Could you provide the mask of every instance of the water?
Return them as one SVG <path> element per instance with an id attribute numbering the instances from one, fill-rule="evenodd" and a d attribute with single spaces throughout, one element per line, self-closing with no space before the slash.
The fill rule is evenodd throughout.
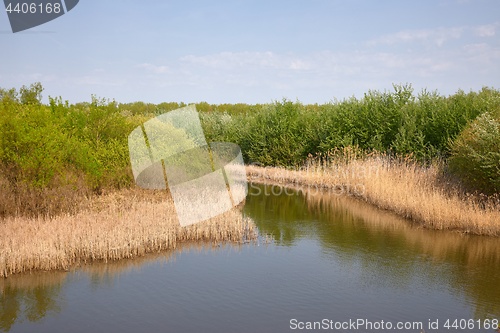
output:
<path id="1" fill-rule="evenodd" d="M 94 264 L 68 272 L 41 273 L 11 277 L 0 282 L 0 331 L 11 332 L 289 332 L 312 323 L 338 332 L 495 332 L 491 329 L 479 329 L 479 325 L 488 324 L 490 319 L 500 319 L 500 242 L 496 238 L 464 236 L 459 234 L 422 230 L 405 221 L 355 201 L 324 195 L 285 192 L 276 187 L 252 185 L 243 213 L 254 219 L 262 236 L 257 243 L 239 246 L 187 245 L 176 251 L 108 264 Z M 445 329 L 446 320 L 462 319 L 458 326 L 468 324 L 475 329 Z M 395 325 L 399 322 L 409 322 L 412 328 L 391 330 L 380 326 L 382 321 Z M 429 322 L 437 322 L 439 330 L 429 329 Z M 344 326 L 359 320 L 360 327 Z"/>

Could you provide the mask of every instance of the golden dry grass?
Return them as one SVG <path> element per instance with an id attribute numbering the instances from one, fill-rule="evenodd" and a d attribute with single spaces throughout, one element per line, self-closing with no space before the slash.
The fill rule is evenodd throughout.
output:
<path id="1" fill-rule="evenodd" d="M 180 227 L 172 202 L 166 199 L 166 192 L 153 194 L 138 190 L 127 190 L 105 195 L 88 203 L 89 209 L 72 215 L 63 215 L 51 218 L 35 218 L 13 217 L 0 220 L 0 278 L 13 274 L 36 270 L 69 269 L 72 265 L 90 262 L 115 260 L 140 256 L 153 252 L 176 248 L 179 242 L 199 241 L 218 242 L 241 242 L 255 238 L 256 234 L 253 222 L 243 217 L 239 209 L 235 208 L 215 218 L 186 227 Z"/>
<path id="2" fill-rule="evenodd" d="M 428 228 L 443 230 L 452 230 L 479 235 L 500 236 L 500 202 L 498 197 L 481 198 L 463 193 L 457 186 L 443 180 L 438 164 L 425 167 L 408 159 L 393 159 L 378 153 L 363 157 L 353 156 L 337 159 L 312 159 L 301 170 L 289 170 L 278 168 L 247 166 L 247 174 L 250 181 L 267 183 L 271 182 L 307 188 L 308 190 L 325 191 L 340 195 L 351 195 L 383 209 L 388 210 Z M 344 155 L 356 155 L 348 150 Z"/>

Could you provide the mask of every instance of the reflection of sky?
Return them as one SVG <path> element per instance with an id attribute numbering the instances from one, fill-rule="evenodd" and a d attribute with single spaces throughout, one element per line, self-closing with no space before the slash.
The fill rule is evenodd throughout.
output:
<path id="1" fill-rule="evenodd" d="M 225 331 L 252 332 L 286 332 L 291 318 L 302 320 L 319 320 L 326 318 L 338 321 L 361 318 L 390 321 L 408 320 L 421 321 L 438 318 L 442 320 L 456 316 L 467 318 L 472 317 L 474 305 L 469 305 L 458 291 L 451 292 L 446 272 L 440 272 L 441 280 L 428 279 L 428 271 L 436 268 L 431 264 L 420 263 L 422 270 L 403 286 L 395 286 L 387 281 L 379 280 L 390 275 L 389 271 L 382 275 L 357 261 L 348 261 L 323 256 L 320 242 L 312 240 L 301 240 L 291 247 L 268 245 L 248 245 L 237 249 L 227 247 L 213 251 L 185 252 L 177 256 L 175 261 L 164 264 L 159 261 L 145 265 L 139 269 L 123 271 L 112 279 L 96 280 L 82 274 L 71 277 L 59 293 L 54 295 L 55 301 L 61 308 L 59 313 L 49 312 L 43 321 L 17 323 L 10 332 L 33 332 L 56 331 L 62 328 L 69 329 L 73 332 L 106 331 L 134 332 L 143 331 L 182 332 L 191 331 L 218 332 Z"/>
<path id="2" fill-rule="evenodd" d="M 60 291 L 52 295 L 61 312 L 49 312 L 43 321 L 17 323 L 11 332 L 40 332 L 71 328 L 71 332 L 106 331 L 135 332 L 139 331 L 270 332 L 287 332 L 290 318 L 306 321 L 329 319 L 340 321 L 360 318 L 389 321 L 412 320 L 427 323 L 429 319 L 440 319 L 441 323 L 450 318 L 483 318 L 485 313 L 500 316 L 498 305 L 498 241 L 487 237 L 470 237 L 413 228 L 399 219 L 360 204 L 348 206 L 334 202 L 318 211 L 319 199 L 306 202 L 300 197 L 248 196 L 244 214 L 253 218 L 262 234 L 281 235 L 275 242 L 241 246 L 208 247 L 200 250 L 184 250 L 165 262 L 164 258 L 149 258 L 89 266 L 79 273 L 70 273 Z M 265 214 L 267 207 L 275 208 Z"/>
<path id="3" fill-rule="evenodd" d="M 376 287 L 381 286 L 406 289 L 415 284 L 419 285 L 424 289 L 430 285 L 438 285 L 447 280 L 446 290 L 454 295 L 462 294 L 472 299 L 471 303 L 482 308 L 477 315 L 489 312 L 500 296 L 500 290 L 494 286 L 500 277 L 500 245 L 495 238 L 474 236 L 468 237 L 449 232 L 439 232 L 412 227 L 409 223 L 387 212 L 382 212 L 370 206 L 357 201 L 328 196 L 314 195 L 307 200 L 301 195 L 289 195 L 294 192 L 273 190 L 282 195 L 272 195 L 273 191 L 270 185 L 266 189 L 260 185 L 250 184 L 245 213 L 253 218 L 261 233 L 273 235 L 277 243 L 286 246 L 298 244 L 302 240 L 312 240 L 319 241 L 322 247 L 322 255 L 329 260 L 341 261 L 343 265 L 362 267 L 364 284 Z M 257 192 L 270 195 L 251 196 Z M 498 305 L 495 311 L 500 312 Z"/>

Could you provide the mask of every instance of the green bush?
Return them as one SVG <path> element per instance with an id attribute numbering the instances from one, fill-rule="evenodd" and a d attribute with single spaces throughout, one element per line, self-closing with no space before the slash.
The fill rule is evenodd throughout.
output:
<path id="1" fill-rule="evenodd" d="M 305 147 L 307 140 L 307 134 L 304 122 L 300 117 L 302 106 L 301 104 L 288 101 L 278 102 L 271 105 L 250 123 L 251 130 L 246 133 L 246 137 L 240 139 L 239 141 L 249 160 L 267 165 L 282 166 L 291 166 L 296 165 L 304 159 Z"/>
<path id="2" fill-rule="evenodd" d="M 467 93 L 461 91 L 447 97 L 425 90 L 416 95 L 410 85 L 395 85 L 392 91 L 369 91 L 361 99 L 354 98 L 318 105 L 307 105 L 287 100 L 266 104 L 249 105 L 244 103 L 214 105 L 203 102 L 196 104 L 206 138 L 209 142 L 219 141 L 234 142 L 240 146 L 246 163 L 258 162 L 264 165 L 291 167 L 303 164 L 309 155 L 321 154 L 339 148 L 355 146 L 364 151 L 376 150 L 394 154 L 410 154 L 421 160 L 451 156 L 450 165 L 464 180 L 486 192 L 498 191 L 499 149 L 498 127 L 500 104 L 500 91 L 489 88 Z M 71 105 L 60 98 L 50 98 L 48 106 L 41 103 L 42 85 L 36 83 L 20 89 L 0 89 L 0 188 L 27 189 L 23 193 L 66 186 L 98 192 L 104 187 L 117 188 L 130 186 L 133 182 L 128 149 L 128 136 L 133 129 L 157 115 L 182 107 L 184 103 L 167 103 L 155 104 L 140 102 L 121 104 L 92 96 L 91 101 Z"/>
<path id="3" fill-rule="evenodd" d="M 450 169 L 462 179 L 470 186 L 484 193 L 489 194 L 500 192 L 500 110 L 495 113 L 484 113 L 467 126 L 451 145 L 452 153 L 450 160 Z"/>
<path id="4" fill-rule="evenodd" d="M 11 170 L 16 170 L 16 174 L 12 176 L 14 181 L 27 182 L 34 186 L 41 187 L 46 187 L 53 177 L 64 170 L 64 164 L 70 151 L 68 144 L 68 137 L 62 132 L 46 107 L 39 105 L 28 105 L 12 103 L 3 103 L 1 108 L 2 116 L 0 122 L 0 161 L 5 165 L 9 166 Z"/>
<path id="5" fill-rule="evenodd" d="M 484 87 L 481 91 L 467 93 L 460 91 L 449 97 L 442 96 L 435 92 L 423 91 L 416 96 L 411 85 L 394 85 L 394 91 L 384 92 L 370 91 L 361 99 L 352 98 L 320 105 L 304 105 L 287 101 L 264 105 L 246 106 L 239 104 L 232 108 L 227 105 L 205 107 L 209 111 L 199 113 L 208 141 L 230 141 L 240 145 L 246 162 L 257 162 L 267 165 L 291 166 L 301 164 L 309 154 L 325 153 L 333 149 L 351 146 L 356 146 L 367 151 L 376 150 L 396 154 L 410 154 L 422 161 L 427 161 L 437 157 L 446 158 L 450 153 L 449 141 L 455 139 L 465 126 L 479 115 L 500 107 L 500 91 Z"/>
<path id="6" fill-rule="evenodd" d="M 137 116 L 128 118 L 122 115 L 116 103 L 92 97 L 92 102 L 70 105 L 59 98 L 50 98 L 49 106 L 34 102 L 39 98 L 42 87 L 36 83 L 30 88 L 22 87 L 19 99 L 16 90 L 1 90 L 0 111 L 0 172 L 11 184 L 22 183 L 35 188 L 42 188 L 54 186 L 53 179 L 75 180 L 73 175 L 78 173 L 90 189 L 98 189 L 104 186 L 121 187 L 131 184 L 131 174 L 129 167 L 127 139 L 130 132 L 136 125 Z M 81 186 L 82 182 L 79 178 L 76 182 Z"/>

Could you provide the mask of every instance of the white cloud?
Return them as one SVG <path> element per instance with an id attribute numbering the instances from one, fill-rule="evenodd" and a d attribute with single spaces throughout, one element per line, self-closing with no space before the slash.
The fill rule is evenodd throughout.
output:
<path id="1" fill-rule="evenodd" d="M 402 32 L 380 39 L 375 43 L 411 43 L 411 48 L 364 47 L 359 49 L 339 51 L 329 50 L 305 53 L 301 52 L 251 51 L 202 54 L 189 54 L 157 65 L 147 62 L 134 65 L 135 71 L 115 73 L 85 73 L 74 83 L 81 85 L 107 87 L 120 84 L 119 88 L 106 90 L 111 97 L 114 90 L 121 93 L 129 87 L 140 85 L 142 90 L 160 96 L 162 100 L 225 102 L 264 102 L 283 97 L 309 102 L 324 102 L 335 97 L 359 95 L 371 89 L 376 90 L 391 89 L 392 83 L 412 83 L 417 91 L 422 88 L 437 89 L 443 94 L 452 93 L 459 89 L 479 89 L 484 85 L 494 86 L 500 76 L 500 47 L 495 38 L 486 38 L 499 27 L 484 26 Z M 451 39 L 461 38 L 458 43 L 444 44 Z M 131 89 L 129 98 L 133 98 L 135 92 Z M 143 99 L 148 96 L 137 95 L 136 99 Z M 430 45 L 444 45 L 440 47 L 427 47 Z M 120 78 L 117 83 L 116 76 Z"/>
<path id="2" fill-rule="evenodd" d="M 415 42 L 426 43 L 430 43 L 441 47 L 447 41 L 461 38 L 466 27 L 457 27 L 447 28 L 441 27 L 434 29 L 406 30 L 395 33 L 382 36 L 368 42 L 369 45 L 392 45 L 400 43 L 411 43 Z"/>
<path id="3" fill-rule="evenodd" d="M 500 27 L 500 23 L 496 21 L 496 23 L 485 25 L 480 26 L 476 27 L 473 29 L 476 35 L 480 37 L 492 37 L 496 35 L 496 30 Z"/>
<path id="4" fill-rule="evenodd" d="M 229 69 L 246 68 L 244 69 L 255 68 L 282 69 L 301 70 L 306 70 L 310 68 L 310 65 L 304 60 L 288 54 L 278 54 L 271 52 L 222 52 L 220 53 L 201 56 L 189 55 L 185 56 L 180 59 L 185 65 L 196 65 L 216 69 Z"/>
<path id="5" fill-rule="evenodd" d="M 494 71 L 498 71 L 500 60 L 500 47 L 495 47 L 490 45 L 486 43 L 476 43 L 474 44 L 468 44 L 463 47 L 463 56 L 470 64 L 470 65 L 481 69 L 482 72 Z"/>
<path id="6" fill-rule="evenodd" d="M 139 68 L 141 68 L 153 73 L 158 74 L 164 74 L 170 72 L 169 67 L 167 66 L 161 65 L 159 66 L 148 63 L 143 63 L 136 66 Z"/>
<path id="7" fill-rule="evenodd" d="M 82 76 L 73 78 L 71 81 L 78 85 L 97 86 L 112 86 L 116 87 L 124 85 L 124 81 L 111 77 L 107 75 L 84 75 Z"/>
<path id="8" fill-rule="evenodd" d="M 394 45 L 404 43 L 408 44 L 413 43 L 427 44 L 431 45 L 442 46 L 450 40 L 457 40 L 471 34 L 478 37 L 490 37 L 495 36 L 497 31 L 500 27 L 500 22 L 497 22 L 489 24 L 476 26 L 442 27 L 432 29 L 404 30 L 392 34 L 388 34 L 371 40 L 368 43 L 369 46 L 385 45 Z"/>
<path id="9" fill-rule="evenodd" d="M 259 77 L 265 77 L 276 81 L 283 79 L 299 81 L 306 77 L 312 77 L 323 78 L 328 76 L 333 77 L 353 77 L 371 75 L 381 75 L 386 76 L 403 70 L 410 73 L 425 73 L 426 76 L 433 72 L 444 71 L 452 67 L 452 60 L 446 57 L 435 54 L 413 54 L 365 51 L 343 52 L 324 51 L 304 55 L 290 54 L 283 54 L 268 52 L 253 52 L 231 53 L 227 52 L 202 56 L 186 56 L 181 59 L 181 67 L 185 68 L 187 72 L 193 72 L 203 73 L 209 70 L 219 79 L 224 78 L 231 82 L 246 80 L 253 82 Z"/>

